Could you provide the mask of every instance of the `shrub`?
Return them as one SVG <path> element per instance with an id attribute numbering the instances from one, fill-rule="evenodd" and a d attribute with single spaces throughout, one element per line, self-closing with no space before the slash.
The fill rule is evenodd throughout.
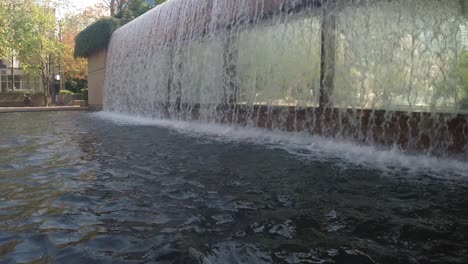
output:
<path id="1" fill-rule="evenodd" d="M 11 91 L 11 90 L 9 91 L 5 94 L 10 95 L 23 95 L 28 93 L 27 91 L 19 90 L 15 90 Z"/>
<path id="2" fill-rule="evenodd" d="M 85 88 L 81 90 L 81 99 L 84 100 L 88 101 L 88 88 Z"/>
<path id="3" fill-rule="evenodd" d="M 5 93 L 1 93 L 1 94 L 12 95 L 21 95 L 30 94 L 31 96 L 36 95 L 43 95 L 43 92 L 33 91 L 26 90 L 22 89 L 24 90 L 10 90 Z"/>
<path id="4" fill-rule="evenodd" d="M 77 86 L 78 86 L 77 82 L 73 80 L 70 80 L 65 82 L 65 89 L 69 91 L 73 91 L 71 92 L 76 93 L 78 92 L 77 90 Z"/>
<path id="5" fill-rule="evenodd" d="M 67 80 L 65 83 L 65 89 L 73 92 L 76 94 L 82 93 L 81 92 L 81 90 L 87 88 L 87 80 L 79 79 L 70 79 L 72 80 Z"/>
<path id="6" fill-rule="evenodd" d="M 60 90 L 59 93 L 61 95 L 75 95 L 75 93 L 71 91 L 67 90 Z"/>
<path id="7" fill-rule="evenodd" d="M 108 46 L 112 33 L 121 25 L 118 19 L 111 17 L 107 17 L 99 20 L 89 26 L 77 35 L 75 39 L 75 44 L 76 42 L 74 53 L 75 58 L 80 57 L 87 58 L 93 53 Z"/>

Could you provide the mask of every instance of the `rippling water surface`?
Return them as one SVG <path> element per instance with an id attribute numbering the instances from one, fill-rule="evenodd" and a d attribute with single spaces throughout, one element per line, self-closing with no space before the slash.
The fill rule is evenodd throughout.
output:
<path id="1" fill-rule="evenodd" d="M 379 152 L 374 149 L 315 139 L 299 149 L 297 140 L 266 136 L 262 133 L 203 130 L 194 131 L 190 125 L 170 122 L 118 122 L 96 113 L 59 112 L 55 113 L 30 113 L 0 114 L 0 263 L 365 263 L 468 263 L 468 171 L 465 163 Z"/>

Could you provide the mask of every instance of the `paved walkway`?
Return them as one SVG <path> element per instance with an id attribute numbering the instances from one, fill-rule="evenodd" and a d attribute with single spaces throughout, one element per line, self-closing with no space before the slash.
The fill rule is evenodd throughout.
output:
<path id="1" fill-rule="evenodd" d="M 55 111 L 84 111 L 89 110 L 89 107 L 71 106 L 51 106 L 47 107 L 0 107 L 0 113 L 22 112 L 36 112 Z"/>

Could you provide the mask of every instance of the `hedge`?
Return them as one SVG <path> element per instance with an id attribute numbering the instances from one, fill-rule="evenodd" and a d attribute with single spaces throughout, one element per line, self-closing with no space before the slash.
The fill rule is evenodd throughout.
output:
<path id="1" fill-rule="evenodd" d="M 0 92 L 0 95 L 23 95 L 30 94 L 32 96 L 38 95 L 43 96 L 44 93 L 41 91 L 31 91 L 24 89 L 20 89 L 22 90 L 9 90 L 5 93 Z"/>
<path id="2" fill-rule="evenodd" d="M 81 100 L 85 100 L 88 101 L 88 89 L 86 88 L 84 89 L 82 89 L 80 94 Z"/>
<path id="3" fill-rule="evenodd" d="M 75 39 L 75 44 L 76 42 L 74 53 L 75 58 L 80 57 L 85 58 L 89 57 L 93 53 L 107 47 L 110 41 L 112 34 L 120 25 L 120 20 L 112 17 L 107 17 L 99 20 L 89 26 L 77 35 Z"/>
<path id="4" fill-rule="evenodd" d="M 60 89 L 59 94 L 64 95 L 75 95 L 75 93 L 71 91 L 67 90 L 61 90 Z"/>

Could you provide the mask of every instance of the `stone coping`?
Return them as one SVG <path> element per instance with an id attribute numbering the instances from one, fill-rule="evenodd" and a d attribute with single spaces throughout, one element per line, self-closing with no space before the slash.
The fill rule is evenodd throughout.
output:
<path id="1" fill-rule="evenodd" d="M 49 107 L 0 107 L 0 113 L 4 113 L 23 112 L 38 112 L 57 111 L 85 111 L 90 110 L 89 107 L 71 106 L 51 106 Z"/>

